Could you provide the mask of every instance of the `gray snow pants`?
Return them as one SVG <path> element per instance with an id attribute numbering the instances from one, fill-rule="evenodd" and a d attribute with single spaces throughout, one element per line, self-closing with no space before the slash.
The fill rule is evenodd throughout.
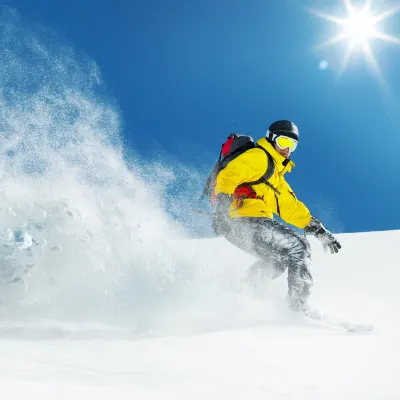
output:
<path id="1" fill-rule="evenodd" d="M 260 259 L 249 268 L 261 270 L 272 279 L 279 277 L 288 269 L 288 284 L 289 304 L 292 309 L 298 310 L 305 309 L 310 292 L 312 287 L 313 281 L 309 268 L 311 261 L 311 248 L 309 243 L 306 238 L 287 226 L 277 221 L 267 218 L 259 218 L 243 217 L 230 220 L 230 230 L 224 235 L 227 240 L 239 248 L 253 255 Z"/>

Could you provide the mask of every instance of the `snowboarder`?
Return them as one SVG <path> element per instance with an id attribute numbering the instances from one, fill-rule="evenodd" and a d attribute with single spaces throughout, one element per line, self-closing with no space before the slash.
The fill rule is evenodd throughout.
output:
<path id="1" fill-rule="evenodd" d="M 285 179 L 285 174 L 291 171 L 295 164 L 289 158 L 296 148 L 299 140 L 299 132 L 297 127 L 292 121 L 280 120 L 271 124 L 265 137 L 259 139 L 254 147 L 246 150 L 227 163 L 216 175 L 214 190 L 213 228 L 216 234 L 224 236 L 228 241 L 260 259 L 248 269 L 248 276 L 256 274 L 263 279 L 276 279 L 288 269 L 288 302 L 292 310 L 306 312 L 313 281 L 310 271 L 311 253 L 310 245 L 306 237 L 285 224 L 273 219 L 274 213 L 287 223 L 304 230 L 306 235 L 314 235 L 330 253 L 337 253 L 342 246 L 317 218 L 311 215 L 308 209 L 297 197 Z"/>

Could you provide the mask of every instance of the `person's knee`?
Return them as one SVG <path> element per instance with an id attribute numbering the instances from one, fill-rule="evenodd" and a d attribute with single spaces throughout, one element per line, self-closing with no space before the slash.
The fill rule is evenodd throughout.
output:
<path id="1" fill-rule="evenodd" d="M 299 235 L 296 235 L 296 237 L 291 248 L 289 252 L 291 257 L 298 261 L 301 260 L 308 264 L 310 263 L 311 259 L 311 247 L 309 242 L 306 238 Z"/>

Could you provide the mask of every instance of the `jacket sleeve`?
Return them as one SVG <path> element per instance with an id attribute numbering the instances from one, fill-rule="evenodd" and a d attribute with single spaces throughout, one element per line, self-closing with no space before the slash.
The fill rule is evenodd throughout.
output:
<path id="1" fill-rule="evenodd" d="M 310 211 L 308 209 L 302 202 L 298 200 L 294 192 L 285 180 L 282 185 L 279 186 L 279 191 L 282 193 L 276 197 L 279 205 L 279 212 L 280 216 L 284 221 L 301 229 L 303 229 L 310 223 L 311 219 Z"/>
<path id="2" fill-rule="evenodd" d="M 216 179 L 215 194 L 224 193 L 231 195 L 240 184 L 258 180 L 266 171 L 268 163 L 267 157 L 263 151 L 259 149 L 252 149 L 247 151 L 228 163 L 226 167 L 220 171 Z"/>

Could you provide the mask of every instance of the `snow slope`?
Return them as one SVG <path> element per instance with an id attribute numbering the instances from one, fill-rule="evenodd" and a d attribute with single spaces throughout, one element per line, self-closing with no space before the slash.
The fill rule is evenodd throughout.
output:
<path id="1" fill-rule="evenodd" d="M 372 322 L 376 331 L 366 334 L 351 334 L 303 322 L 284 312 L 283 303 L 286 282 L 284 278 L 273 282 L 264 296 L 247 290 L 237 282 L 252 259 L 221 239 L 188 241 L 180 244 L 180 249 L 197 257 L 210 258 L 210 268 L 202 272 L 209 285 L 202 284 L 202 293 L 197 289 L 196 300 L 186 298 L 186 306 L 167 311 L 163 323 L 157 317 L 157 326 L 146 332 L 135 332 L 131 329 L 114 326 L 86 326 L 77 322 L 59 323 L 4 324 L 0 334 L 0 388 L 7 398 L 17 399 L 27 396 L 38 398 L 95 398 L 186 399 L 222 398 L 245 399 L 399 399 L 400 383 L 398 379 L 400 352 L 400 297 L 397 289 L 399 275 L 396 244 L 400 238 L 400 231 L 348 234 L 339 236 L 343 244 L 343 253 L 333 256 L 324 256 L 315 245 L 313 269 L 316 281 L 313 302 L 328 312 L 354 320 Z M 222 262 L 225 253 L 230 259 Z"/>
<path id="2" fill-rule="evenodd" d="M 190 240 L 184 229 L 171 214 L 187 217 L 201 231 L 207 231 L 206 219 L 192 212 L 193 195 L 200 194 L 204 176 L 184 166 L 157 158 L 144 161 L 123 147 L 118 110 L 105 98 L 99 71 L 92 61 L 79 55 L 46 30 L 27 29 L 12 12 L 2 9 L 0 92 L 0 397 L 5 399 L 35 398 L 136 399 L 400 399 L 399 367 L 400 337 L 399 273 L 397 245 L 400 235 L 399 231 L 339 235 L 344 251 L 334 256 L 323 255 L 317 243 L 313 242 L 315 287 L 312 303 L 327 313 L 354 321 L 373 323 L 376 331 L 366 334 L 350 334 L 303 321 L 288 312 L 285 304 L 286 282 L 283 276 L 264 290 L 254 290 L 243 282 L 246 270 L 254 259 L 219 238 Z"/>

